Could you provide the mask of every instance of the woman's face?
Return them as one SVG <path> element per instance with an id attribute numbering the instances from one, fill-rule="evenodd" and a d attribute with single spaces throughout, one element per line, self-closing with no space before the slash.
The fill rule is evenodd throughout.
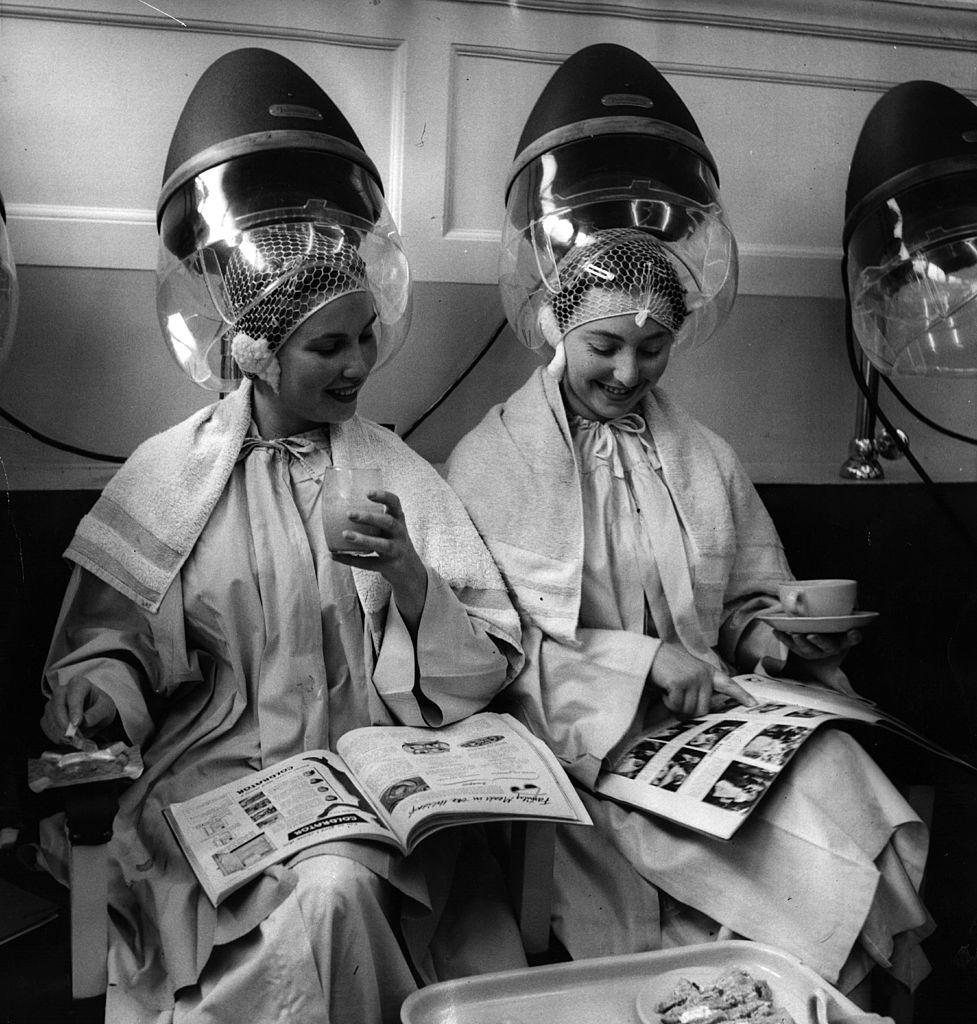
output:
<path id="1" fill-rule="evenodd" d="M 374 330 L 375 313 L 371 297 L 364 293 L 354 293 L 331 301 L 303 322 L 276 353 L 281 369 L 278 395 L 260 381 L 255 393 L 256 420 L 263 436 L 285 436 L 312 429 L 320 424 L 345 421 L 355 415 L 359 393 L 377 361 L 377 341 Z"/>
<path id="2" fill-rule="evenodd" d="M 673 334 L 650 317 L 639 327 L 633 313 L 626 313 L 583 324 L 570 330 L 564 338 L 567 366 L 563 382 L 563 392 L 570 410 L 586 418 L 604 421 L 624 415 L 637 408 L 648 391 L 658 383 L 667 366 L 673 340 Z"/>

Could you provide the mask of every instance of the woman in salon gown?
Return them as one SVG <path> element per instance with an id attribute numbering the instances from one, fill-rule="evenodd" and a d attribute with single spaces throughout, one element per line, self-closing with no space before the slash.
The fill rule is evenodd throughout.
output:
<path id="1" fill-rule="evenodd" d="M 315 296 L 320 309 L 287 334 L 273 358 L 281 369 L 246 381 L 233 394 L 141 446 L 78 529 L 67 555 L 75 564 L 46 668 L 48 735 L 59 737 L 84 700 L 82 732 L 103 736 L 114 726 L 142 748 L 146 771 L 123 795 L 111 845 L 112 934 L 107 1018 L 114 1021 L 397 1022 L 401 1001 L 423 981 L 525 964 L 519 938 L 478 830 L 451 830 L 427 841 L 408 858 L 369 843 L 324 843 L 271 868 L 215 909 L 209 902 L 161 816 L 161 809 L 309 748 L 330 747 L 350 728 L 394 723 L 439 726 L 475 713 L 500 691 L 520 662 L 518 623 L 500 579 L 462 507 L 433 470 L 387 430 L 357 416 L 347 394 L 363 384 L 376 359 L 372 304 L 364 285 L 350 294 Z M 355 545 L 378 557 L 332 556 L 325 546 L 319 506 L 323 469 L 331 464 L 383 466 L 385 511 L 372 518 L 379 537 L 356 533 Z"/>
<path id="2" fill-rule="evenodd" d="M 919 943 L 932 926 L 918 895 L 927 849 L 927 830 L 877 766 L 848 734 L 823 728 L 806 744 L 731 841 L 713 839 L 594 794 L 594 778 L 666 707 L 687 718 L 703 712 L 714 689 L 737 695 L 728 673 L 756 668 L 849 691 L 838 663 L 856 636 L 785 636 L 755 618 L 776 605 L 776 585 L 792 578 L 773 524 L 730 446 L 678 408 L 658 386 L 685 313 L 683 291 L 662 248 L 641 232 L 620 230 L 566 257 L 551 316 L 560 333 L 552 366 L 540 370 L 459 442 L 448 463 L 448 477 L 499 564 L 523 619 L 526 665 L 503 698 L 549 744 L 577 781 L 596 828 L 559 831 L 553 928 L 574 957 L 624 953 L 735 936 L 783 947 L 849 992 L 878 964 L 912 989 L 929 971 Z M 656 272 L 629 289 L 604 282 L 624 277 L 632 249 Z"/>

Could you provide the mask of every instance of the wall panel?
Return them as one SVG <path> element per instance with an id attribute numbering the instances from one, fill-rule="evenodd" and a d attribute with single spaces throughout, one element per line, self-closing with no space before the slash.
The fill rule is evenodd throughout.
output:
<path id="1" fill-rule="evenodd" d="M 541 88 L 564 57 L 594 40 L 622 43 L 650 58 L 688 102 L 719 164 L 723 193 L 741 250 L 740 299 L 731 321 L 705 354 L 676 362 L 668 378 L 700 416 L 736 443 L 757 479 L 809 482 L 832 478 L 854 416 L 854 389 L 844 364 L 839 268 L 847 164 L 866 112 L 890 86 L 912 78 L 931 77 L 977 97 L 977 0 L 630 0 L 388 0 L 374 2 L 171 0 L 162 14 L 132 0 L 75 0 L 67 7 L 29 0 L 0 6 L 0 119 L 11 144 L 0 150 L 0 181 L 25 290 L 17 347 L 0 380 L 0 405 L 38 428 L 83 446 L 126 453 L 141 439 L 208 400 L 167 361 L 154 320 L 152 274 L 156 259 L 155 207 L 167 146 L 181 106 L 203 69 L 219 55 L 238 46 L 266 46 L 289 56 L 316 77 L 350 117 L 380 169 L 418 281 L 415 321 L 408 349 L 370 385 L 363 411 L 400 428 L 415 421 L 477 353 L 502 317 L 495 285 L 503 186 L 522 126 Z M 440 460 L 461 428 L 533 364 L 532 356 L 500 343 L 468 381 L 464 409 L 448 403 L 414 438 L 427 455 Z M 53 452 L 2 426 L 0 452 L 15 486 L 56 486 L 76 478 L 81 487 L 111 471 Z M 973 385 L 912 380 L 908 393 L 927 412 L 958 430 L 976 432 Z M 973 452 L 906 424 L 929 469 L 945 479 L 977 479 Z M 757 400 L 764 402 L 764 427 L 756 430 Z M 891 478 L 909 478 L 905 467 L 893 466 Z"/>

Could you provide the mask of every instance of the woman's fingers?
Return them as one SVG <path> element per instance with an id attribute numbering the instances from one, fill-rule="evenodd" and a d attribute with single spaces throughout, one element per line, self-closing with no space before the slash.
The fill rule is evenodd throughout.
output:
<path id="1" fill-rule="evenodd" d="M 67 685 L 66 702 L 66 709 L 68 721 L 68 726 L 77 730 L 82 727 L 91 692 L 91 684 L 86 680 L 74 680 Z"/>
<path id="2" fill-rule="evenodd" d="M 349 513 L 348 518 L 352 523 L 385 533 L 392 533 L 401 528 L 401 522 L 395 517 L 390 514 L 382 512 L 363 511 Z"/>
<path id="3" fill-rule="evenodd" d="M 367 496 L 369 499 L 385 506 L 389 515 L 399 520 L 403 520 L 403 511 L 399 497 L 394 492 L 382 490 L 368 492 Z"/>
<path id="4" fill-rule="evenodd" d="M 851 630 L 845 633 L 819 634 L 797 634 L 774 630 L 775 637 L 797 655 L 807 660 L 815 660 L 837 656 L 862 641 L 862 633 L 857 630 Z"/>
<path id="5" fill-rule="evenodd" d="M 716 672 L 713 678 L 713 689 L 717 692 L 730 696 L 744 706 L 752 707 L 757 705 L 757 701 L 742 687 L 724 673 Z"/>
<path id="6" fill-rule="evenodd" d="M 86 742 L 86 734 L 96 732 L 112 721 L 117 713 L 114 702 L 86 679 L 78 677 L 64 686 L 55 687 L 42 713 L 41 726 L 46 736 L 54 742 L 79 747 Z"/>
<path id="7" fill-rule="evenodd" d="M 43 732 L 52 742 L 63 743 L 65 739 L 65 733 L 68 727 L 68 715 L 65 704 L 65 688 L 58 687 L 52 693 L 44 708 L 40 724 Z"/>

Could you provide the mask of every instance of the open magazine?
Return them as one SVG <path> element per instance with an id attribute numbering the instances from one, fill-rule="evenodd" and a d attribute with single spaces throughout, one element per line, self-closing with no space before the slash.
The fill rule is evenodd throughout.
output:
<path id="1" fill-rule="evenodd" d="M 482 821 L 531 820 L 591 824 L 590 818 L 561 766 L 549 750 L 512 717 L 487 711 L 441 729 L 398 726 L 367 727 L 350 731 L 337 742 L 337 754 L 326 750 L 307 751 L 184 802 L 172 804 L 163 812 L 209 899 L 215 905 L 270 866 L 307 847 L 333 840 L 370 840 L 391 844 L 407 854 L 432 832 L 451 826 Z"/>
<path id="2" fill-rule="evenodd" d="M 750 674 L 733 679 L 760 702 L 750 709 L 726 697 L 714 702 L 711 713 L 684 722 L 670 716 L 644 732 L 598 778 L 595 791 L 623 803 L 643 809 L 703 833 L 725 839 L 734 834 L 804 742 L 820 725 L 833 720 L 854 720 L 879 726 L 974 771 L 974 766 L 922 736 L 868 700 L 800 682 Z"/>

